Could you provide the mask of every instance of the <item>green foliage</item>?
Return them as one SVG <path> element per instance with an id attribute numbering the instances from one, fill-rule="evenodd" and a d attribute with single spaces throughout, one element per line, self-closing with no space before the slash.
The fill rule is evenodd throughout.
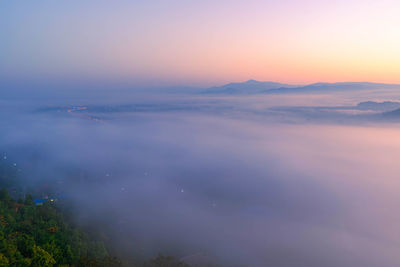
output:
<path id="1" fill-rule="evenodd" d="M 5 257 L 1 252 L 0 255 L 0 265 L 1 267 L 5 266 L 9 266 L 9 262 L 7 257 Z"/>
<path id="2" fill-rule="evenodd" d="M 17 267 L 30 266 L 91 266 L 95 267 L 116 266 L 120 266 L 118 260 L 109 257 L 107 250 L 102 242 L 91 240 L 87 234 L 75 228 L 73 228 L 66 223 L 61 213 L 50 203 L 46 203 L 42 206 L 35 206 L 31 195 L 27 195 L 24 200 L 14 201 L 7 190 L 3 188 L 0 191 L 0 266 L 13 266 Z"/>
<path id="3" fill-rule="evenodd" d="M 33 249 L 33 257 L 31 262 L 31 266 L 52 267 L 56 262 L 50 253 L 43 249 L 38 246 L 34 246 Z"/>
<path id="4" fill-rule="evenodd" d="M 7 204 L 10 200 L 11 202 L 11 197 L 7 189 L 6 188 L 2 188 L 0 191 L 0 200 L 6 202 Z"/>

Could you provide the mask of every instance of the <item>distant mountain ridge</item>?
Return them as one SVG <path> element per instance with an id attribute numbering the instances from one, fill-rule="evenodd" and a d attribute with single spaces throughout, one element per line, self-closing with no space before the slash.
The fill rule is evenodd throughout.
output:
<path id="1" fill-rule="evenodd" d="M 279 88 L 290 88 L 297 87 L 296 85 L 292 85 L 275 82 L 268 82 L 270 81 L 262 82 L 254 80 L 247 80 L 249 81 L 238 83 L 231 83 L 221 86 L 217 86 L 206 89 L 201 93 L 208 94 L 256 94 L 263 93 L 268 90 Z"/>
<path id="2" fill-rule="evenodd" d="M 381 89 L 400 88 L 400 84 L 386 84 L 382 83 L 360 82 L 339 82 L 337 83 L 316 83 L 308 85 L 292 88 L 278 88 L 269 90 L 264 92 L 269 94 L 296 93 L 326 92 L 349 91 L 361 90 L 376 89 Z"/>
<path id="3" fill-rule="evenodd" d="M 382 113 L 383 118 L 387 119 L 398 120 L 400 119 L 400 108 L 395 110 Z"/>
<path id="4" fill-rule="evenodd" d="M 381 102 L 369 101 L 365 101 L 367 102 L 362 102 L 357 105 L 356 108 L 359 110 L 364 110 L 383 111 L 389 111 L 387 112 L 393 111 L 397 109 L 400 109 L 400 102 L 396 101 L 387 101 Z"/>
<path id="5" fill-rule="evenodd" d="M 377 89 L 381 89 L 400 88 L 400 84 L 386 84 L 382 83 L 360 82 L 349 82 L 327 83 L 316 83 L 308 85 L 302 85 L 304 86 L 286 84 L 275 82 L 262 82 L 254 80 L 250 80 L 242 83 L 231 83 L 221 86 L 217 86 L 206 89 L 201 92 L 203 94 L 218 94 L 235 95 L 258 94 L 278 94 L 291 93 L 326 92 L 358 90 Z"/>

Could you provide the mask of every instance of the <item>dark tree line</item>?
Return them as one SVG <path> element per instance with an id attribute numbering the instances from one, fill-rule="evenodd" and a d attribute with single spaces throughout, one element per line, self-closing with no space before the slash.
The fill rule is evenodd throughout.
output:
<path id="1" fill-rule="evenodd" d="M 0 267 L 7 266 L 23 267 L 30 266 L 36 267 L 59 266 L 84 267 L 82 266 L 97 267 L 137 266 L 154 267 L 181 267 L 188 266 L 173 257 L 160 255 L 142 264 L 125 262 L 121 264 L 119 260 L 111 256 L 104 243 L 88 233 L 77 227 L 70 224 L 68 219 L 64 215 L 68 214 L 66 210 L 49 201 L 40 206 L 35 205 L 32 195 L 28 194 L 23 197 L 22 190 L 17 168 L 10 162 L 0 159 Z M 11 188 L 12 197 L 7 188 Z"/>
<path id="2" fill-rule="evenodd" d="M 72 227 L 66 223 L 61 213 L 50 202 L 46 203 L 42 206 L 35 206 L 32 197 L 28 194 L 24 200 L 20 199 L 16 201 L 12 198 L 7 190 L 4 188 L 0 190 L 0 266 L 14 266 L 18 267 L 29 266 L 121 266 L 117 259 L 110 257 L 102 241 L 91 240 L 87 234 L 80 230 Z"/>

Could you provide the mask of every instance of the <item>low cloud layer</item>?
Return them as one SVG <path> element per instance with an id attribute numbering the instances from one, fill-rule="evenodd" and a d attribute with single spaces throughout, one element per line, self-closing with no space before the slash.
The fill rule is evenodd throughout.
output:
<path id="1" fill-rule="evenodd" d="M 260 112 L 272 107 L 274 102 L 268 103 L 255 98 L 194 98 L 164 99 L 162 104 L 191 106 L 196 108 L 109 113 L 78 115 L 70 112 L 37 112 L 40 108 L 54 106 L 51 102 L 43 101 L 36 106 L 21 110 L 8 100 L 1 111 L 2 129 L 0 136 L 0 147 L 9 164 L 17 163 L 22 183 L 27 186 L 47 186 L 69 197 L 63 201 L 73 202 L 76 209 L 75 220 L 83 225 L 102 228 L 120 255 L 144 258 L 163 252 L 182 257 L 202 252 L 226 266 L 396 266 L 400 265 L 398 215 L 396 207 L 400 199 L 397 193 L 400 185 L 397 178 L 400 168 L 396 160 L 400 157 L 399 126 L 383 124 L 363 126 L 356 123 L 345 125 L 329 123 L 319 124 L 300 120 L 296 123 L 284 123 L 268 117 L 268 113 Z M 284 103 L 294 98 L 297 105 L 306 99 L 281 96 Z M 86 115 L 99 116 L 105 120 L 94 120 Z M 158 97 L 152 102 L 160 106 Z M 322 101 L 330 102 L 329 96 Z"/>

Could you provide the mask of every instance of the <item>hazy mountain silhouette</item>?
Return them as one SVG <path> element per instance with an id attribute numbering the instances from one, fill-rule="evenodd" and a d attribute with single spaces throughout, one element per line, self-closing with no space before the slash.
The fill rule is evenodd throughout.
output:
<path id="1" fill-rule="evenodd" d="M 324 92 L 347 91 L 381 89 L 391 89 L 400 88 L 400 85 L 396 84 L 373 83 L 369 82 L 350 82 L 328 83 L 318 83 L 302 86 L 292 85 L 273 82 L 263 82 L 252 80 L 240 83 L 231 83 L 221 86 L 212 87 L 202 91 L 203 94 L 226 94 L 230 95 L 253 94 L 272 94 L 295 93 L 307 93 Z"/>
<path id="2" fill-rule="evenodd" d="M 360 110 L 364 110 L 383 111 L 392 111 L 400 108 L 400 102 L 387 101 L 383 102 L 365 101 L 367 102 L 362 102 L 357 105 L 356 108 L 356 109 Z"/>
<path id="3" fill-rule="evenodd" d="M 276 94 L 285 93 L 303 93 L 320 92 L 324 92 L 349 91 L 379 89 L 390 89 L 399 88 L 400 90 L 400 85 L 396 84 L 373 83 L 367 82 L 340 82 L 338 83 L 316 83 L 304 86 L 292 88 L 287 88 L 283 87 L 264 91 L 263 93 L 272 93 Z"/>
<path id="4" fill-rule="evenodd" d="M 400 119 L 400 108 L 398 109 L 386 112 L 383 112 L 382 115 L 385 119 L 397 120 Z"/>
<path id="5" fill-rule="evenodd" d="M 201 93 L 208 94 L 256 94 L 263 93 L 267 90 L 275 89 L 280 88 L 289 88 L 296 87 L 296 85 L 292 85 L 279 83 L 275 82 L 262 82 L 254 80 L 250 80 L 240 83 L 231 83 L 221 86 L 217 86 L 206 89 Z"/>

